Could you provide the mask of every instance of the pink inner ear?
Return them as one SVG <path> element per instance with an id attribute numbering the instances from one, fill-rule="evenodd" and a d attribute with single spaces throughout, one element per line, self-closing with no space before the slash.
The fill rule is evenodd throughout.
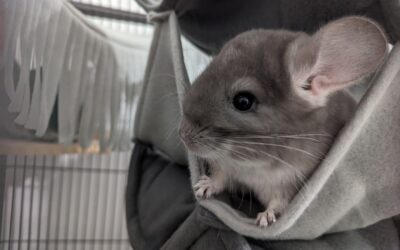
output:
<path id="1" fill-rule="evenodd" d="M 320 89 L 324 89 L 329 93 L 346 87 L 354 83 L 373 72 L 381 63 L 386 53 L 387 45 L 385 36 L 381 29 L 371 20 L 359 17 L 350 17 L 341 19 L 328 24 L 317 33 L 313 38 L 318 40 L 320 45 L 316 65 L 313 66 L 316 71 L 312 73 L 316 74 L 323 77 L 315 80 Z"/>
<path id="2" fill-rule="evenodd" d="M 315 99 L 324 98 L 331 93 L 340 89 L 347 87 L 374 72 L 383 61 L 386 54 L 387 45 L 386 38 L 383 32 L 377 24 L 370 20 L 362 17 L 347 17 L 329 23 L 311 37 L 306 35 L 298 37 L 290 47 L 288 51 L 289 69 L 294 84 L 304 84 L 307 78 L 308 85 L 302 87 L 310 93 L 305 98 L 313 97 Z"/>
<path id="3" fill-rule="evenodd" d="M 318 75 L 316 76 L 315 76 L 310 79 L 311 91 L 313 95 L 317 96 L 322 94 L 326 94 L 332 91 L 333 90 L 329 90 L 333 87 L 331 86 L 333 85 L 329 84 L 329 78 L 324 75 Z"/>

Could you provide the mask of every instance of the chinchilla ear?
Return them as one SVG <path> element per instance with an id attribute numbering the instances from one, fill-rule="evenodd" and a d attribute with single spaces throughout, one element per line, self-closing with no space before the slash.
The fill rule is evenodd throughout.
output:
<path id="1" fill-rule="evenodd" d="M 313 36 L 302 35 L 292 42 L 287 51 L 286 55 L 286 59 L 288 70 L 295 92 L 315 106 L 320 106 L 324 105 L 327 97 L 330 93 L 349 86 L 368 76 L 376 70 L 382 63 L 388 51 L 388 44 L 387 39 L 382 29 L 373 21 L 367 18 L 354 16 L 356 17 L 350 17 L 342 18 L 327 24 L 318 31 Z"/>

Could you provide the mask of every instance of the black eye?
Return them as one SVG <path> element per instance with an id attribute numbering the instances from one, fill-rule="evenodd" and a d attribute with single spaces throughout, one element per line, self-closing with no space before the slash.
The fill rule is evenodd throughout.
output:
<path id="1" fill-rule="evenodd" d="M 247 111 L 251 109 L 255 101 L 255 96 L 248 92 L 241 92 L 237 94 L 236 94 L 234 98 L 233 99 L 233 104 L 236 109 L 240 111 Z"/>

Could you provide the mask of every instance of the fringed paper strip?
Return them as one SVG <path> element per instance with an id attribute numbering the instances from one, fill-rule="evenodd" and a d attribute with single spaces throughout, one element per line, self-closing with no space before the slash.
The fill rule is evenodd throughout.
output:
<path id="1" fill-rule="evenodd" d="M 57 114 L 56 127 L 59 143 L 69 144 L 77 139 L 83 147 L 88 147 L 94 139 L 99 139 L 102 150 L 119 149 L 126 149 L 130 147 L 133 130 L 133 117 L 136 89 L 143 76 L 147 53 L 146 45 L 133 43 L 128 39 L 116 39 L 90 22 L 67 2 L 63 0 L 2 0 L 6 9 L 5 13 L 6 27 L 4 46 L 5 59 L 2 63 L 5 92 L 10 100 L 8 111 L 18 114 L 14 122 L 34 131 L 37 137 L 42 137 L 50 130 L 49 126 L 53 116 Z"/>

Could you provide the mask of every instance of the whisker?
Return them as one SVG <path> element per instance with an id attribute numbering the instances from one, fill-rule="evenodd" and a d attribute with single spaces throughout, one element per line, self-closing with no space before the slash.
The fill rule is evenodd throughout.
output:
<path id="1" fill-rule="evenodd" d="M 230 138 L 245 139 L 263 140 L 268 139 L 293 139 L 306 140 L 311 141 L 317 143 L 324 143 L 325 145 L 325 142 L 318 140 L 314 138 L 300 137 L 232 137 Z"/>
<path id="2" fill-rule="evenodd" d="M 302 134 L 272 134 L 272 136 L 282 136 L 280 137 L 289 136 L 312 136 L 329 137 L 333 137 L 329 134 L 325 133 L 304 133 Z"/>
<path id="3" fill-rule="evenodd" d="M 320 143 L 324 143 L 322 141 L 311 137 L 300 136 L 296 136 L 292 135 L 294 136 L 281 136 L 276 138 L 294 139 L 298 139 L 307 140 Z"/>
<path id="4" fill-rule="evenodd" d="M 258 145 L 275 147 L 279 147 L 296 151 L 303 153 L 310 156 L 311 157 L 321 160 L 322 159 L 321 156 L 317 156 L 307 151 L 296 147 L 285 145 L 270 143 L 255 142 L 243 141 L 232 140 L 226 139 L 222 139 L 233 143 L 237 143 L 235 145 L 242 143 L 245 144 L 254 145 Z"/>
<path id="5" fill-rule="evenodd" d="M 219 159 L 223 159 L 223 157 L 224 157 L 222 153 L 219 152 L 219 150 L 223 150 L 219 148 L 214 145 L 206 144 L 203 143 L 202 145 L 211 149 L 215 151 L 214 152 L 217 156 Z"/>
<path id="6" fill-rule="evenodd" d="M 308 192 L 309 188 L 307 182 L 307 177 L 300 170 L 295 168 L 293 165 L 279 157 L 274 155 L 267 152 L 258 151 L 250 147 L 241 145 L 237 145 L 230 143 L 228 139 L 223 139 L 226 141 L 220 140 L 220 146 L 219 147 L 215 145 L 200 143 L 213 150 L 214 150 L 220 159 L 222 159 L 225 157 L 219 152 L 221 151 L 230 153 L 244 160 L 251 160 L 251 156 L 242 152 L 227 147 L 230 146 L 234 146 L 256 153 L 266 155 L 266 156 L 279 162 L 289 170 L 290 170 L 293 175 L 294 181 L 293 179 L 293 184 L 297 194 L 303 199 L 305 199 L 305 195 L 304 192 Z M 204 138 L 217 140 L 218 138 L 209 137 L 208 135 Z M 275 144 L 271 146 L 281 146 L 286 147 L 283 145 Z M 290 148 L 288 149 L 296 150 L 302 150 L 297 148 Z M 302 153 L 310 153 L 306 151 Z M 235 140 L 230 142 L 236 142 Z M 251 200 L 250 201 L 250 207 L 251 205 Z M 251 194 L 249 198 L 251 199 Z M 241 205 L 239 203 L 239 208 Z M 243 195 L 242 198 L 243 201 Z"/>
<path id="7" fill-rule="evenodd" d="M 319 136 L 315 134 L 314 135 L 308 134 L 299 134 L 287 135 L 289 134 L 281 135 L 276 134 L 272 135 L 260 135 L 254 134 L 256 135 L 238 135 L 230 136 L 231 138 L 250 139 L 292 139 L 307 140 L 316 142 L 321 143 L 325 143 L 314 137 L 316 136 Z M 323 137 L 330 137 L 332 136 L 326 135 L 320 135 Z M 310 136 L 315 136 L 313 137 Z"/>
<path id="8" fill-rule="evenodd" d="M 308 189 L 308 186 L 306 181 L 307 179 L 307 178 L 301 171 L 297 169 L 292 165 L 284 160 L 278 157 L 273 155 L 266 152 L 259 152 L 253 149 L 243 146 L 237 146 L 251 151 L 252 150 L 256 152 L 261 153 L 267 156 L 280 162 L 285 166 L 292 170 L 295 175 L 295 176 L 297 179 L 297 181 L 300 181 L 302 186 L 303 189 L 304 187 L 305 193 Z M 295 186 L 298 191 L 297 193 L 300 193 L 300 190 Z M 305 198 L 304 194 L 299 194 L 304 198 Z"/>
<path id="9" fill-rule="evenodd" d="M 245 161 L 252 159 L 250 157 L 250 156 L 238 151 L 234 150 L 230 148 L 224 148 L 226 152 L 231 153 L 232 153 L 236 156 L 240 158 Z"/>
<path id="10" fill-rule="evenodd" d="M 230 148 L 225 147 L 230 145 L 231 144 L 223 143 L 220 145 L 225 146 L 224 148 L 220 147 L 216 147 L 214 144 L 215 149 L 218 149 L 228 153 L 232 153 L 240 158 L 245 161 L 251 159 L 250 156 L 238 151 L 236 151 Z M 210 139 L 215 139 L 210 137 L 205 137 L 205 138 Z"/>

